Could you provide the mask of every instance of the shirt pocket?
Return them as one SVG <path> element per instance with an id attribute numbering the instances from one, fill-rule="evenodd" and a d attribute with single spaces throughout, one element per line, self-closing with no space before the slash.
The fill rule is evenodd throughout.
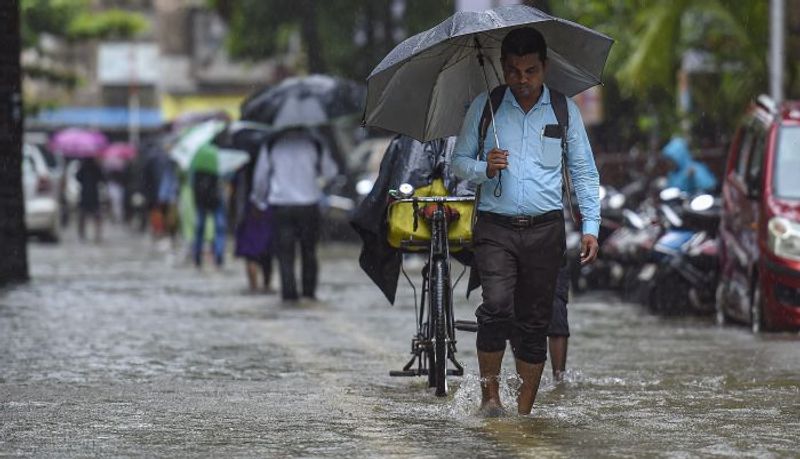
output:
<path id="1" fill-rule="evenodd" d="M 554 168 L 560 166 L 562 151 L 560 138 L 542 137 L 542 148 L 540 160 L 541 165 L 546 168 Z"/>

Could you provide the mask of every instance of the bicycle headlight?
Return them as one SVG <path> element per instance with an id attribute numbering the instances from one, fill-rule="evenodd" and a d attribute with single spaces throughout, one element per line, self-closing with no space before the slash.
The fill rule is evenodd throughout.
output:
<path id="1" fill-rule="evenodd" d="M 773 217 L 768 224 L 768 248 L 777 256 L 791 260 L 800 261 L 800 223 L 794 222 L 782 217 Z"/>
<path id="2" fill-rule="evenodd" d="M 409 198 L 413 197 L 415 192 L 415 188 L 411 185 L 407 183 L 404 183 L 399 186 L 398 190 L 401 197 L 405 199 L 405 198 Z"/>

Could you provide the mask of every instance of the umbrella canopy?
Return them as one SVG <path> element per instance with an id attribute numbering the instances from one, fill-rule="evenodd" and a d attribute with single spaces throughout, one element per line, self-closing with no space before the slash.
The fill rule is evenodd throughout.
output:
<path id="1" fill-rule="evenodd" d="M 170 152 L 170 156 L 182 170 L 201 170 L 222 175 L 228 175 L 249 161 L 251 156 L 245 151 L 230 149 L 222 149 L 212 143 L 213 139 L 227 128 L 227 123 L 219 120 L 209 120 L 187 130 L 176 142 Z"/>
<path id="2" fill-rule="evenodd" d="M 186 130 L 177 140 L 170 150 L 170 156 L 178 165 L 181 169 L 186 170 L 188 169 L 194 156 L 204 145 L 208 144 L 221 132 L 225 130 L 227 124 L 223 121 L 213 119 L 199 124 Z"/>
<path id="3" fill-rule="evenodd" d="M 98 131 L 75 128 L 68 128 L 58 132 L 53 136 L 48 145 L 51 150 L 67 157 L 81 158 L 98 156 L 109 143 L 105 135 Z"/>
<path id="4" fill-rule="evenodd" d="M 102 156 L 105 158 L 119 158 L 123 160 L 129 160 L 136 156 L 137 150 L 135 146 L 131 144 L 123 142 L 113 142 L 102 151 Z"/>
<path id="5" fill-rule="evenodd" d="M 548 15 L 537 9 L 523 5 L 514 5 L 478 12 L 459 12 L 433 28 L 409 38 L 394 48 L 372 72 L 368 78 L 367 103 L 364 119 L 365 124 L 405 134 L 421 141 L 457 135 L 466 109 L 477 95 L 501 83 L 500 66 L 500 45 L 507 33 L 516 28 L 532 26 L 544 35 L 548 45 L 548 65 L 545 83 L 569 97 L 600 83 L 602 73 L 613 39 L 575 23 Z M 479 53 L 484 56 L 488 68 L 481 68 L 478 57 Z"/>
<path id="6" fill-rule="evenodd" d="M 361 112 L 363 110 L 364 90 L 363 86 L 353 81 L 324 75 L 312 75 L 303 77 L 295 77 L 284 80 L 278 85 L 251 97 L 241 108 L 242 119 L 268 124 L 277 129 L 298 126 L 314 126 L 326 123 L 336 118 Z"/>
<path id="7" fill-rule="evenodd" d="M 104 149 L 101 154 L 102 162 L 105 169 L 111 171 L 119 171 L 123 170 L 129 161 L 136 156 L 137 151 L 135 146 L 122 142 L 114 142 Z"/>
<path id="8" fill-rule="evenodd" d="M 260 147 L 273 131 L 268 125 L 251 121 L 235 121 L 230 124 L 228 128 L 228 142 L 223 146 L 248 152 L 253 160 L 257 157 Z"/>

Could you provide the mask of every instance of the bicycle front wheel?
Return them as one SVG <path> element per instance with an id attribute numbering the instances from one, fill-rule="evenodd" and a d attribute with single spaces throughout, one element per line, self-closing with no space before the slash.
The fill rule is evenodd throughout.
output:
<path id="1" fill-rule="evenodd" d="M 449 279 L 447 267 L 444 260 L 435 260 L 431 274 L 431 316 L 433 324 L 432 329 L 434 336 L 434 366 L 429 371 L 435 371 L 436 396 L 446 396 L 448 391 L 446 378 L 447 354 L 447 329 L 446 312 L 450 294 L 449 289 Z"/>

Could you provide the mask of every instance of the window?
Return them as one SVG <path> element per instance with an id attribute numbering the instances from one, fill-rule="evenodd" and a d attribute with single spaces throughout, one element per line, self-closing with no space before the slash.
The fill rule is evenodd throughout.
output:
<path id="1" fill-rule="evenodd" d="M 750 148 L 751 150 L 754 139 L 754 133 L 753 128 L 750 124 L 742 126 L 743 132 L 742 137 L 737 154 L 736 174 L 740 177 L 744 177 L 747 168 L 747 164 Z"/>
<path id="2" fill-rule="evenodd" d="M 796 178 L 800 169 L 800 127 L 783 127 L 779 133 L 778 144 L 774 168 L 774 192 L 776 196 L 786 199 L 800 199 L 800 181 Z"/>
<path id="3" fill-rule="evenodd" d="M 745 177 L 745 183 L 749 186 L 753 185 L 760 186 L 762 177 L 763 163 L 767 137 L 767 132 L 760 126 L 754 126 L 754 142 L 753 147 L 749 155 L 747 171 L 747 175 Z"/>

